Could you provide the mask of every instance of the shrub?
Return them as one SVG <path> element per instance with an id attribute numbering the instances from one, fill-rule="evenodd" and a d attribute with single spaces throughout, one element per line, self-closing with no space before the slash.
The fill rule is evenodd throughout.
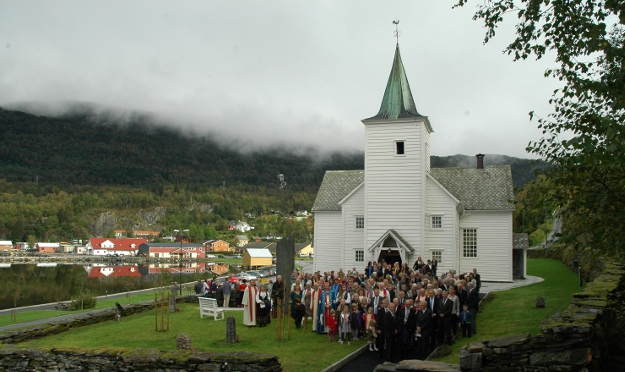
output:
<path id="1" fill-rule="evenodd" d="M 95 308 L 97 305 L 97 299 L 94 293 L 87 289 L 83 294 L 72 298 L 70 306 L 70 310 L 77 310 Z"/>

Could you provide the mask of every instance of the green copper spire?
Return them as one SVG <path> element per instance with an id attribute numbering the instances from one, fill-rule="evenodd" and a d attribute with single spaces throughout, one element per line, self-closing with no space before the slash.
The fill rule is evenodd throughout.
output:
<path id="1" fill-rule="evenodd" d="M 417 111 L 411 92 L 399 51 L 399 47 L 397 44 L 392 69 L 387 84 L 382 103 L 379 111 L 377 115 L 366 120 L 387 119 L 394 119 L 414 117 L 423 117 Z"/>

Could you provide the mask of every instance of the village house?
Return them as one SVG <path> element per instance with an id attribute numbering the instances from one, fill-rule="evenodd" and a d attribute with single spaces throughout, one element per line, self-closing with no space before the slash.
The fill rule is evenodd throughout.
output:
<path id="1" fill-rule="evenodd" d="M 98 256 L 115 255 L 113 254 L 122 255 L 136 255 L 140 245 L 147 242 L 147 239 L 143 238 L 90 238 L 86 246 L 87 254 Z"/>
<path id="2" fill-rule="evenodd" d="M 143 256 L 153 258 L 178 258 L 181 254 L 183 258 L 194 259 L 201 258 L 205 258 L 204 244 L 190 243 L 144 243 L 139 246 L 138 253 Z"/>
<path id="3" fill-rule="evenodd" d="M 244 221 L 239 221 L 236 225 L 236 230 L 240 232 L 248 232 L 253 229 L 255 228 L 251 226 L 246 222 Z"/>
<path id="4" fill-rule="evenodd" d="M 249 243 L 249 238 L 245 235 L 236 235 L 235 238 L 237 247 L 241 248 L 242 247 Z"/>
<path id="5" fill-rule="evenodd" d="M 365 137 L 365 170 L 326 171 L 312 210 L 315 216 L 314 229 L 314 259 L 313 271 L 327 271 L 355 267 L 361 269 L 370 261 L 393 263 L 407 263 L 410 268 L 420 256 L 425 260 L 437 258 L 439 273 L 454 269 L 460 272 L 468 272 L 476 268 L 484 281 L 511 282 L 515 276 L 525 277 L 525 249 L 521 246 L 514 246 L 513 229 L 514 196 L 510 166 L 483 166 L 484 155 L 478 153 L 475 167 L 463 168 L 430 168 L 430 138 L 433 128 L 428 117 L 420 114 L 415 104 L 397 45 L 392 67 L 380 109 L 375 116 L 363 120 Z"/>
<path id="6" fill-rule="evenodd" d="M 209 240 L 204 242 L 203 245 L 205 248 L 205 252 L 231 252 L 235 249 L 231 249 L 229 243 L 222 240 L 216 239 L 212 239 L 214 240 Z"/>
<path id="7" fill-rule="evenodd" d="M 6 241 L 0 241 L 0 251 L 10 251 L 13 249 L 13 245 L 12 241 L 8 241 L 4 240 Z"/>
<path id="8" fill-rule="evenodd" d="M 38 253 L 49 254 L 54 253 L 58 253 L 60 243 L 37 243 L 36 248 Z"/>
<path id="9" fill-rule="evenodd" d="M 307 243 L 295 243 L 295 251 L 297 256 L 302 257 L 312 257 L 313 255 L 314 250 L 311 243 L 309 242 Z"/>

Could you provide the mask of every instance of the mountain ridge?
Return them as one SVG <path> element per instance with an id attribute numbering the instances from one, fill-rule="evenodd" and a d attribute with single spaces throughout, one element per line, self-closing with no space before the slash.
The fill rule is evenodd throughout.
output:
<path id="1" fill-rule="evenodd" d="M 38 181 L 45 184 L 119 185 L 140 186 L 162 183 L 203 184 L 213 186 L 223 183 L 269 187 L 279 187 L 278 174 L 283 174 L 288 187 L 298 190 L 314 191 L 318 188 L 326 170 L 364 169 L 364 155 L 363 151 L 322 153 L 311 147 L 306 148 L 277 144 L 273 147 L 244 151 L 234 148 L 236 143 L 223 144 L 212 134 L 190 135 L 182 130 L 155 123 L 149 113 L 136 112 L 117 115 L 110 109 L 96 111 L 90 103 L 84 103 L 75 110 L 55 117 L 34 115 L 24 112 L 0 108 L 0 129 L 4 134 L 0 149 L 0 177 L 12 181 Z M 519 188 L 534 178 L 533 171 L 547 166 L 545 162 L 500 155 L 487 155 L 484 160 L 485 166 L 507 164 L 512 166 L 514 187 Z M 475 166 L 475 157 L 460 154 L 449 156 L 431 156 L 432 167 Z"/>

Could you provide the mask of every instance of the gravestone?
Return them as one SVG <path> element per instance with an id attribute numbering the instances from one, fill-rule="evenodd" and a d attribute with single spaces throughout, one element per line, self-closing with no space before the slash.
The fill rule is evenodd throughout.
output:
<path id="1" fill-rule="evenodd" d="M 236 324 L 235 319 L 232 315 L 227 318 L 226 327 L 226 343 L 237 343 L 238 341 L 238 337 L 236 333 Z"/>
<path id="2" fill-rule="evenodd" d="M 536 303 L 536 307 L 539 308 L 544 308 L 545 306 L 545 298 L 541 297 L 537 297 L 535 301 Z"/>

